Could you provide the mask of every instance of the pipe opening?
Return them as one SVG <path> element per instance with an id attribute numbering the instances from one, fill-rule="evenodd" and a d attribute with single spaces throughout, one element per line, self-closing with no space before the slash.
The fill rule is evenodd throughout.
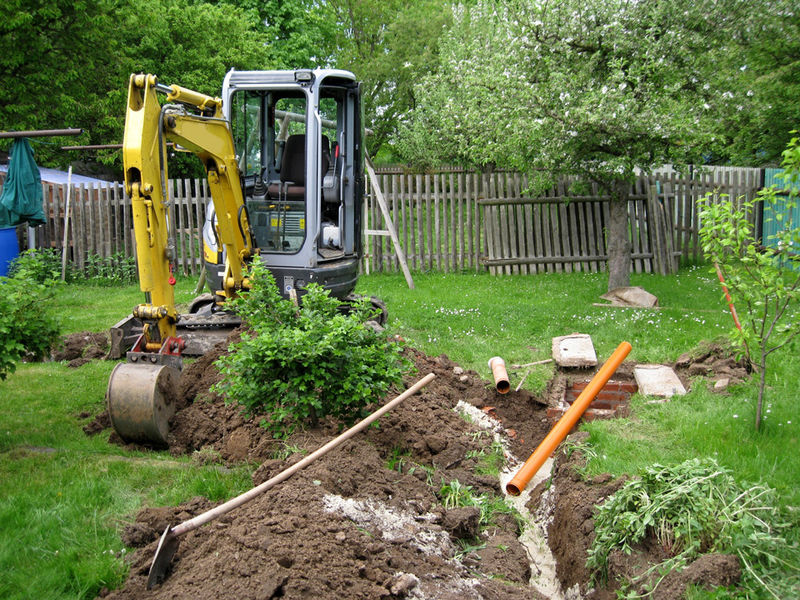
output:
<path id="1" fill-rule="evenodd" d="M 510 384 L 508 375 L 504 360 L 500 356 L 495 356 L 489 360 L 488 364 L 492 372 L 497 392 L 501 394 L 505 394 L 509 392 L 510 388 Z"/>

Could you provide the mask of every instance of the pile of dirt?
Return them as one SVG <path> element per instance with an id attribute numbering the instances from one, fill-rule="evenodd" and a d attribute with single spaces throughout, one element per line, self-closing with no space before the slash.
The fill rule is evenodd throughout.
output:
<path id="1" fill-rule="evenodd" d="M 403 383 L 407 387 L 431 371 L 438 376 L 419 397 L 424 400 L 409 399 L 403 408 L 381 419 L 380 434 L 384 441 L 392 447 L 413 449 L 415 459 L 427 460 L 447 447 L 447 432 L 442 431 L 444 424 L 452 421 L 452 409 L 460 400 L 491 413 L 495 417 L 513 425 L 515 437 L 511 448 L 530 453 L 530 443 L 537 443 L 548 431 L 540 400 L 525 389 L 505 397 L 496 393 L 489 382 L 484 381 L 474 371 L 466 371 L 444 356 L 433 358 L 409 348 L 405 351 L 414 363 L 416 372 L 407 374 Z M 213 362 L 227 349 L 229 342 L 220 344 L 183 370 L 180 381 L 181 391 L 177 411 L 170 423 L 169 447 L 172 454 L 183 454 L 200 451 L 216 454 L 226 461 L 247 461 L 260 463 L 294 443 L 274 439 L 270 432 L 259 426 L 262 415 L 245 416 L 238 406 L 227 403 L 208 389 L 222 378 Z M 316 430 L 323 436 L 333 437 L 340 430 L 340 423 L 325 420 Z M 407 416 L 416 419 L 414 428 L 399 424 Z M 446 452 L 455 456 L 461 448 L 457 444 Z M 316 433 L 312 430 L 300 435 L 305 438 Z"/>
<path id="2" fill-rule="evenodd" d="M 694 350 L 681 354 L 673 366 L 674 369 L 688 390 L 688 383 L 694 378 L 701 377 L 709 380 L 714 383 L 717 390 L 724 390 L 729 385 L 740 383 L 746 380 L 751 374 L 751 368 L 745 357 L 736 359 L 734 350 L 728 343 L 714 342 L 703 342 Z"/>
<path id="3" fill-rule="evenodd" d="M 551 429 L 545 410 L 562 391 L 554 389 L 570 376 L 561 373 L 541 399 L 524 390 L 500 396 L 491 383 L 442 356 L 430 357 L 410 348 L 405 351 L 416 367 L 402 382 L 406 388 L 431 371 L 438 377 L 367 430 L 304 470 L 235 511 L 184 536 L 166 582 L 146 592 L 147 574 L 158 540 L 167 525 L 175 525 L 214 506 L 200 497 L 176 507 L 143 508 L 123 532 L 124 543 L 138 549 L 127 556 L 132 569 L 124 588 L 109 594 L 113 598 L 308 598 L 542 598 L 529 584 L 531 573 L 528 554 L 518 540 L 520 523 L 510 514 L 496 513 L 488 525 L 479 526 L 480 510 L 474 506 L 445 509 L 442 486 L 457 481 L 476 495 L 499 499 L 501 492 L 497 476 L 481 474 L 481 455 L 487 452 L 493 436 L 456 412 L 457 404 L 475 407 L 493 419 L 506 434 L 509 451 L 517 457 L 527 457 Z M 190 454 L 204 462 L 257 464 L 252 483 L 257 486 L 338 435 L 342 425 L 329 419 L 280 441 L 258 425 L 260 416 L 246 417 L 236 405 L 229 405 L 208 389 L 221 378 L 213 363 L 228 346 L 228 341 L 183 369 L 179 404 L 170 426 L 169 449 L 172 454 Z M 634 576 L 665 557 L 664 550 L 650 540 L 629 556 L 617 552 L 611 558 L 609 582 L 606 588 L 591 590 L 585 561 L 594 533 L 593 509 L 625 483 L 605 475 L 585 482 L 578 472 L 584 458 L 559 452 L 551 481 L 540 485 L 531 495 L 530 512 L 544 518 L 562 589 L 579 590 L 580 597 L 611 599 L 622 578 Z M 664 600 L 683 597 L 687 585 L 727 585 L 738 580 L 738 563 L 730 557 L 709 555 L 662 581 L 655 597 Z M 686 377 L 692 365 L 710 365 L 738 378 L 740 365 L 726 366 L 731 354 L 720 348 L 718 354 L 693 351 L 682 371 Z M 87 433 L 109 426 L 100 414 Z M 631 375 L 633 363 L 623 363 L 621 375 Z M 385 401 L 403 390 L 390 392 Z"/>
<path id="4" fill-rule="evenodd" d="M 85 332 L 73 333 L 63 337 L 52 352 L 51 356 L 54 361 L 68 361 L 68 367 L 76 368 L 93 360 L 107 356 L 110 345 L 108 334 L 83 331 Z"/>
<path id="5" fill-rule="evenodd" d="M 444 356 L 434 358 L 408 349 L 417 371 L 404 378 L 406 388 L 431 371 L 438 376 L 426 387 L 379 420 L 379 425 L 368 429 L 296 475 L 228 515 L 183 537 L 168 580 L 147 593 L 144 585 L 158 538 L 168 524 L 174 525 L 212 506 L 199 497 L 178 507 L 144 508 L 122 534 L 124 543 L 139 548 L 131 555 L 131 574 L 123 589 L 111 593 L 112 598 L 352 598 L 543 598 L 527 584 L 531 574 L 528 555 L 518 540 L 520 523 L 510 514 L 498 512 L 479 528 L 480 509 L 474 505 L 444 509 L 441 486 L 457 481 L 476 495 L 499 499 L 501 492 L 497 476 L 480 474 L 481 455 L 492 442 L 491 436 L 453 410 L 460 401 L 512 422 L 517 434 L 512 441 L 520 453 L 531 452 L 548 430 L 544 407 L 527 391 L 501 396 L 474 372 L 464 370 Z M 338 423 L 328 421 L 278 442 L 258 424 L 258 417 L 247 418 L 207 390 L 219 376 L 212 364 L 223 345 L 185 369 L 181 379 L 183 397 L 171 427 L 170 452 L 194 452 L 227 462 L 250 461 L 261 463 L 253 476 L 254 485 L 268 479 L 331 439 L 341 430 Z M 303 450 L 283 459 L 287 451 Z"/>
<path id="6" fill-rule="evenodd" d="M 624 485 L 628 477 L 613 478 L 610 474 L 602 474 L 586 481 L 580 473 L 586 459 L 579 450 L 569 453 L 562 448 L 556 452 L 551 481 L 547 484 L 541 484 L 531 495 L 530 507 L 548 522 L 548 538 L 550 547 L 556 559 L 556 573 L 564 590 L 578 586 L 581 596 L 593 600 L 611 600 L 618 597 L 617 590 L 624 581 L 641 576 L 648 568 L 670 557 L 666 549 L 656 541 L 654 534 L 648 537 L 628 554 L 618 551 L 611 552 L 608 563 L 608 583 L 593 590 L 589 584 L 591 575 L 585 565 L 588 550 L 595 537 L 594 510 Z M 651 597 L 655 600 L 681 600 L 689 585 L 710 588 L 737 584 L 741 576 L 741 570 L 737 556 L 706 553 L 682 570 L 669 573 L 657 586 Z M 573 445 L 583 443 L 589 434 L 579 431 L 568 438 Z M 637 593 L 645 593 L 641 585 Z"/>

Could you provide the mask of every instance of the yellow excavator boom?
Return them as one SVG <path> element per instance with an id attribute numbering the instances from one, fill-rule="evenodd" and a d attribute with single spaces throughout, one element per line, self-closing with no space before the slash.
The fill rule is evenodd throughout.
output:
<path id="1" fill-rule="evenodd" d="M 150 327 L 146 329 L 148 350 L 156 351 L 165 340 L 175 336 L 175 324 L 178 317 L 175 307 L 171 266 L 176 253 L 170 241 L 168 180 L 166 144 L 173 141 L 179 148 L 196 154 L 205 167 L 217 217 L 218 234 L 228 257 L 221 296 L 230 297 L 248 284 L 242 267 L 254 252 L 242 194 L 232 137 L 229 125 L 222 117 L 222 100 L 174 85 L 166 86 L 160 84 L 154 75 L 135 74 L 130 77 L 123 151 L 126 189 L 131 199 L 139 270 L 140 289 L 148 295 L 149 303 L 137 306 L 133 313 L 145 322 L 157 324 L 157 333 Z M 161 105 L 157 92 L 166 93 L 167 104 Z"/>
<path id="2" fill-rule="evenodd" d="M 125 186 L 131 201 L 137 253 L 139 281 L 146 301 L 134 308 L 132 315 L 143 322 L 143 332 L 127 356 L 127 362 L 116 366 L 110 378 L 107 393 L 108 409 L 115 431 L 128 441 L 166 443 L 169 419 L 175 411 L 176 390 L 184 344 L 176 335 L 176 324 L 179 318 L 175 304 L 173 268 L 175 257 L 170 221 L 166 146 L 171 141 L 180 149 L 194 153 L 202 162 L 206 170 L 217 220 L 217 235 L 226 252 L 226 267 L 219 296 L 230 297 L 249 286 L 243 268 L 254 252 L 230 127 L 222 113 L 222 100 L 177 86 L 162 86 L 154 75 L 135 74 L 130 77 L 123 149 Z M 159 103 L 158 92 L 166 94 L 167 104 Z"/>

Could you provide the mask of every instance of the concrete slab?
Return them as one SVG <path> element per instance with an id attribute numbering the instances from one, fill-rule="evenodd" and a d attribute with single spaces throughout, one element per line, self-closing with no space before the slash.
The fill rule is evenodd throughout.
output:
<path id="1" fill-rule="evenodd" d="M 634 369 L 634 377 L 638 386 L 640 393 L 647 395 L 665 397 L 670 397 L 674 395 L 684 395 L 687 391 L 671 367 L 660 365 L 652 365 L 637 365 Z"/>
<path id="2" fill-rule="evenodd" d="M 559 367 L 595 367 L 598 363 L 597 358 L 591 338 L 588 334 L 572 334 L 572 335 L 556 337 L 552 339 L 552 355 L 554 360 Z"/>

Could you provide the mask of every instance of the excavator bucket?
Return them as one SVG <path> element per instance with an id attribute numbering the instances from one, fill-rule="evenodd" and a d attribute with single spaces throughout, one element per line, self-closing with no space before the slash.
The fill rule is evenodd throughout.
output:
<path id="1" fill-rule="evenodd" d="M 126 442 L 133 442 L 166 445 L 169 428 L 169 419 L 174 415 L 179 391 L 179 371 L 172 366 L 155 364 L 121 363 L 113 369 L 109 382 L 106 395 L 107 407 L 113 428 Z"/>

